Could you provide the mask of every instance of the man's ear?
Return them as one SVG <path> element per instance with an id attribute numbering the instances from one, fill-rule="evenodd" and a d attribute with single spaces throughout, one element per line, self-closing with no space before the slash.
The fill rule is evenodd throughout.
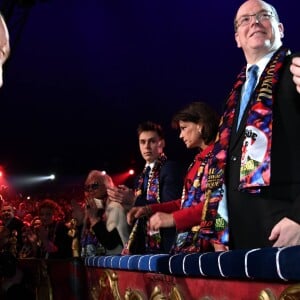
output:
<path id="1" fill-rule="evenodd" d="M 284 36 L 284 27 L 282 23 L 279 23 L 278 25 L 280 33 L 280 38 L 283 38 Z"/>
<path id="2" fill-rule="evenodd" d="M 165 146 L 165 141 L 166 140 L 162 139 L 158 142 L 159 147 L 161 147 L 163 149 Z"/>
<path id="3" fill-rule="evenodd" d="M 235 36 L 235 38 L 237 45 L 238 48 L 242 48 L 241 47 L 239 39 L 239 35 L 236 31 Z"/>

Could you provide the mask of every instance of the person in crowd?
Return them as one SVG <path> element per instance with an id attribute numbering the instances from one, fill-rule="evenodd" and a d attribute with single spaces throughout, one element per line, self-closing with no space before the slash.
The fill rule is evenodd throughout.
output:
<path id="1" fill-rule="evenodd" d="M 18 253 L 18 258 L 40 258 L 41 256 L 41 242 L 38 235 L 35 231 L 35 229 L 31 226 L 25 225 L 22 229 L 22 247 Z"/>
<path id="2" fill-rule="evenodd" d="M 164 152 L 165 145 L 165 141 L 163 129 L 161 125 L 151 121 L 147 121 L 139 124 L 137 130 L 140 153 L 145 162 L 144 169 L 137 177 L 133 190 L 123 185 L 108 189 L 108 195 L 114 201 L 136 206 L 143 206 L 147 204 L 167 202 L 176 199 L 180 197 L 183 181 L 184 174 L 183 167 L 178 163 L 168 159 Z M 142 239 L 146 235 L 145 242 L 140 243 L 136 250 L 124 249 L 124 254 L 136 252 L 155 253 L 168 253 L 174 241 L 176 233 L 175 228 L 163 228 L 158 231 L 151 231 L 147 229 L 147 218 L 137 220 L 133 228 L 132 235 L 130 241 Z M 131 241 L 125 248 L 130 248 L 133 243 Z"/>
<path id="3" fill-rule="evenodd" d="M 9 229 L 4 226 L 0 226 L 0 299 L 10 300 L 11 299 L 35 299 L 35 295 L 33 290 L 26 284 L 27 278 L 23 271 L 18 265 L 16 254 L 12 252 L 10 232 Z"/>
<path id="4" fill-rule="evenodd" d="M 10 203 L 4 202 L 1 208 L 1 216 L 2 224 L 10 231 L 11 246 L 15 249 L 11 251 L 17 256 L 17 254 L 20 250 L 22 247 L 22 229 L 24 226 L 24 224 L 22 220 L 15 216 L 14 209 L 14 208 Z"/>
<path id="5" fill-rule="evenodd" d="M 70 258 L 72 257 L 72 237 L 69 236 L 68 233 L 69 228 L 67 227 L 65 222 L 61 220 L 57 220 L 57 215 L 61 209 L 57 203 L 53 200 L 48 198 L 43 200 L 39 203 L 38 212 L 39 217 L 41 222 L 40 226 L 36 225 L 34 231 L 35 234 L 37 234 L 37 240 L 40 244 L 41 250 L 41 257 L 46 259 L 55 258 L 59 259 Z"/>
<path id="6" fill-rule="evenodd" d="M 89 244 L 91 248 L 91 243 L 93 240 L 91 237 L 91 233 L 89 229 L 92 229 L 97 239 L 104 248 L 104 254 L 109 255 L 116 254 L 120 254 L 126 243 L 128 241 L 130 229 L 126 220 L 126 209 L 120 203 L 110 200 L 107 193 L 108 187 L 113 188 L 114 184 L 112 179 L 109 175 L 105 174 L 98 170 L 91 170 L 88 175 L 85 182 L 84 190 L 86 206 L 85 207 L 85 221 L 86 223 L 83 230 L 83 238 L 87 240 L 82 242 L 87 244 L 84 248 Z M 95 252 L 85 249 L 89 252 Z M 88 252 L 86 255 L 90 255 Z"/>
<path id="7" fill-rule="evenodd" d="M 44 253 L 44 250 L 42 249 L 41 240 L 39 236 L 39 230 L 42 225 L 42 222 L 39 216 L 35 216 L 31 221 L 30 223 L 24 221 L 25 226 L 22 229 L 22 248 L 19 250 L 18 255 L 19 258 L 41 258 Z"/>
<path id="8" fill-rule="evenodd" d="M 1 225 L 0 226 L 0 252 L 7 251 L 9 251 L 10 247 L 9 248 L 10 231 L 5 226 Z"/>
<path id="9" fill-rule="evenodd" d="M 31 213 L 27 213 L 22 219 L 23 223 L 27 226 L 30 226 L 33 219 L 33 217 Z"/>
<path id="10" fill-rule="evenodd" d="M 180 137 L 183 141 L 188 149 L 198 149 L 197 153 L 186 174 L 181 198 L 170 202 L 150 204 L 142 207 L 133 207 L 127 215 L 127 219 L 130 225 L 137 218 L 146 215 L 150 216 L 149 223 L 150 230 L 154 231 L 163 228 L 175 227 L 178 234 L 174 245 L 171 250 L 171 254 L 183 252 L 187 253 L 196 252 L 203 252 L 217 250 L 225 250 L 226 247 L 217 235 L 212 239 L 206 239 L 205 234 L 201 231 L 200 224 L 201 216 L 203 216 L 205 202 L 205 194 L 208 172 L 208 162 L 212 154 L 213 144 L 218 129 L 219 117 L 216 111 L 211 108 L 208 104 L 199 101 L 190 103 L 173 115 L 172 123 L 173 127 L 180 129 Z M 223 232 L 227 228 L 225 220 L 219 216 L 217 217 L 224 225 L 219 227 L 219 232 Z"/>
<path id="11" fill-rule="evenodd" d="M 247 0 L 238 9 L 234 19 L 235 38 L 238 48 L 242 49 L 247 63 L 242 69 L 225 104 L 224 110 L 213 152 L 210 173 L 213 182 L 208 187 L 212 196 L 211 201 L 221 203 L 227 201 L 229 224 L 229 248 L 234 249 L 241 249 L 265 247 L 280 247 L 300 244 L 300 178 L 299 174 L 300 164 L 299 156 L 300 150 L 300 141 L 294 136 L 300 129 L 299 57 L 300 53 L 291 54 L 290 50 L 283 45 L 284 27 L 280 20 L 276 9 L 269 3 L 259 0 Z"/>
<path id="12" fill-rule="evenodd" d="M 15 216 L 24 221 L 24 218 L 25 216 L 28 212 L 26 207 L 26 203 L 23 201 L 19 203 L 18 208 L 17 210 L 16 208 L 15 215 Z"/>

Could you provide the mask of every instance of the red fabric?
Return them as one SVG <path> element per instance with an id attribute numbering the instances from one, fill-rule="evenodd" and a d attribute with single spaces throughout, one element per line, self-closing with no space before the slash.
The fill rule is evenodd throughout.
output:
<path id="1" fill-rule="evenodd" d="M 153 204 L 151 205 L 151 209 L 154 214 L 156 212 L 173 213 L 173 216 L 175 224 L 177 230 L 183 230 L 188 229 L 195 225 L 196 224 L 200 224 L 200 218 L 202 211 L 202 210 L 204 203 L 199 203 L 198 205 L 190 207 L 183 209 L 181 209 L 181 199 L 163 203 Z"/>
<path id="2" fill-rule="evenodd" d="M 180 210 L 173 213 L 173 215 L 177 231 L 178 230 L 185 230 L 189 229 L 194 226 L 200 224 L 201 216 L 204 203 L 202 202 L 194 206 L 183 209 Z"/>
<path id="3" fill-rule="evenodd" d="M 176 228 L 178 231 L 190 229 L 192 227 L 200 223 L 202 211 L 204 203 L 202 202 L 196 205 L 182 209 L 181 208 L 181 199 L 176 200 L 163 203 L 153 204 L 151 205 L 151 209 L 153 213 L 158 212 L 173 213 L 173 216 Z M 202 160 L 212 149 L 213 145 L 211 144 L 202 151 L 195 156 L 195 161 L 192 166 L 188 171 L 185 178 L 185 187 L 187 190 L 189 185 L 190 186 L 193 181 L 198 170 Z"/>

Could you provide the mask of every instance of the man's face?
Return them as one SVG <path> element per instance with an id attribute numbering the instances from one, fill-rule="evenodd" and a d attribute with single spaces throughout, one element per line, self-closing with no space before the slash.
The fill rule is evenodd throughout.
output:
<path id="1" fill-rule="evenodd" d="M 157 159 L 163 151 L 164 145 L 164 140 L 161 139 L 155 131 L 143 131 L 139 136 L 139 144 L 140 152 L 142 156 L 147 163 L 151 163 Z"/>
<path id="2" fill-rule="evenodd" d="M 252 1 L 247 1 L 242 4 L 239 9 L 236 16 L 236 30 L 235 37 L 238 47 L 243 49 L 246 55 L 255 53 L 261 56 L 277 49 L 282 44 L 281 39 L 283 36 L 284 29 L 282 23 L 278 22 L 271 7 L 263 1 L 257 0 L 250 0 Z M 244 22 L 245 20 L 249 21 Z"/>
<path id="3" fill-rule="evenodd" d="M 4 20 L 2 16 L 0 14 L 0 88 L 3 84 L 3 65 L 7 59 L 9 55 L 10 49 L 9 40 L 9 36 L 8 32 L 7 27 Z"/>
<path id="4" fill-rule="evenodd" d="M 47 226 L 53 223 L 54 219 L 54 210 L 52 208 L 44 207 L 40 209 L 39 217 L 41 221 L 41 223 L 45 226 Z"/>
<path id="5" fill-rule="evenodd" d="M 4 205 L 2 208 L 1 212 L 2 218 L 5 221 L 7 221 L 13 218 L 14 216 L 14 214 L 13 207 L 12 207 L 8 205 Z"/>

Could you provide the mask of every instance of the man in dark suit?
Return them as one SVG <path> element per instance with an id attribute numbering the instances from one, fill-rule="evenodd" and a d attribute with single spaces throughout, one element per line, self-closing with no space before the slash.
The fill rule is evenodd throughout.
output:
<path id="1" fill-rule="evenodd" d="M 10 243 L 15 247 L 16 247 L 13 251 L 15 255 L 17 255 L 21 248 L 23 243 L 22 240 L 22 229 L 24 225 L 23 221 L 14 215 L 14 208 L 11 204 L 7 203 L 4 202 L 1 208 L 1 219 L 4 226 L 9 230 L 10 234 Z M 13 241 L 15 238 L 15 244 Z"/>
<path id="2" fill-rule="evenodd" d="M 300 130 L 300 89 L 297 90 L 290 69 L 293 56 L 289 50 L 282 45 L 282 40 L 284 33 L 284 28 L 274 7 L 266 2 L 259 0 L 250 0 L 244 2 L 239 8 L 235 17 L 235 37 L 238 47 L 243 50 L 247 64 L 242 70 L 226 103 L 222 121 L 220 125 L 220 139 L 216 140 L 215 154 L 224 150 L 227 155 L 219 163 L 225 171 L 225 182 L 220 179 L 218 188 L 226 186 L 226 197 L 221 201 L 227 201 L 229 220 L 229 240 L 231 249 L 286 246 L 300 244 L 300 139 L 296 136 Z M 255 87 L 238 126 L 237 122 L 243 94 L 248 81 L 246 71 L 253 65 L 258 66 L 258 76 Z"/>
<path id="3" fill-rule="evenodd" d="M 164 153 L 165 141 L 162 126 L 151 121 L 147 121 L 140 124 L 137 129 L 140 152 L 145 162 L 144 169 L 136 178 L 133 190 L 123 185 L 112 189 L 108 189 L 108 194 L 110 199 L 127 204 L 129 203 L 135 206 L 143 206 L 148 204 L 165 202 L 179 199 L 181 195 L 183 183 L 184 169 L 181 165 L 176 162 L 169 160 Z M 174 228 L 165 228 L 160 230 L 161 242 L 158 249 L 156 244 L 149 252 L 163 252 L 168 253 L 174 241 L 176 232 Z M 148 238 L 151 240 L 151 236 Z"/>

